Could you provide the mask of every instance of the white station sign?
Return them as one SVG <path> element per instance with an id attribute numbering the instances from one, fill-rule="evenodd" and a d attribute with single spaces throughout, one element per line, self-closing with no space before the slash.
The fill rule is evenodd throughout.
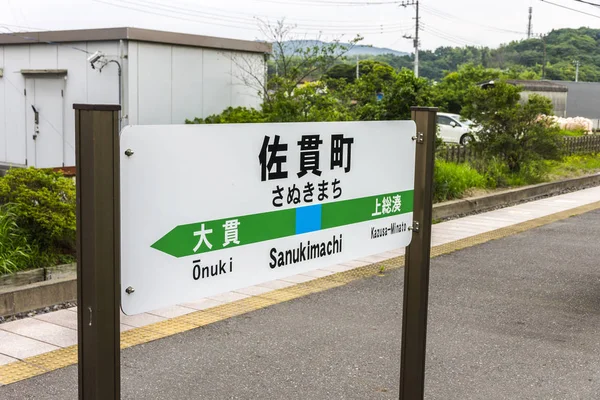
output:
<path id="1" fill-rule="evenodd" d="M 121 133 L 120 185 L 121 197 L 121 279 L 123 312 L 130 315 L 199 299 L 406 246 L 410 243 L 413 205 L 416 124 L 412 121 L 387 121 L 383 122 L 358 122 L 148 126 L 128 126 Z"/>

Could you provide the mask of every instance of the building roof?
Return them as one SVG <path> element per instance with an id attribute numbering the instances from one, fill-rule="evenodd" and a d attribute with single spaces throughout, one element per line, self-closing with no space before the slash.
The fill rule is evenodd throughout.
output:
<path id="1" fill-rule="evenodd" d="M 542 80 L 507 80 L 508 83 L 515 85 L 522 86 L 524 90 L 528 91 L 545 92 L 568 92 L 567 86 L 550 81 Z"/>
<path id="2" fill-rule="evenodd" d="M 240 51 L 258 53 L 270 53 L 273 47 L 270 43 L 188 34 L 144 29 L 125 27 L 123 28 L 112 28 L 32 32 L 21 32 L 0 34 L 0 45 L 6 45 L 40 43 L 52 43 L 127 40 L 170 44 L 186 46 Z"/>

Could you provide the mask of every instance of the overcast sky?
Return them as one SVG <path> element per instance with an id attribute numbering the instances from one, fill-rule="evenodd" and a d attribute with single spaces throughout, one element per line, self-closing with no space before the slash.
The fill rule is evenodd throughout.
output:
<path id="1" fill-rule="evenodd" d="M 0 30 L 26 31 L 31 28 L 51 30 L 127 26 L 252 40 L 264 38 L 257 26 L 257 18 L 273 21 L 285 18 L 288 23 L 297 25 L 295 31 L 298 36 L 314 38 L 321 32 L 321 39 L 341 38 L 348 39 L 359 33 L 365 38 L 362 43 L 404 51 L 412 51 L 412 42 L 401 36 L 414 34 L 415 7 L 403 7 L 393 0 L 115 0 L 0 0 Z M 538 34 L 565 27 L 600 27 L 600 8 L 580 3 L 575 0 L 548 0 L 555 3 L 598 16 L 588 16 L 537 0 L 421 0 L 421 46 L 427 50 L 441 46 L 478 45 L 494 46 L 526 37 L 528 14 L 528 7 L 533 6 L 533 32 Z"/>

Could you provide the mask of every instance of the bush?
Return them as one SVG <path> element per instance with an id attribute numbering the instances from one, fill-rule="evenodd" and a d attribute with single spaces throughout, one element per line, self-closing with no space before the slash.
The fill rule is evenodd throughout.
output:
<path id="1" fill-rule="evenodd" d="M 194 118 L 194 120 L 186 120 L 186 124 L 208 124 L 231 123 L 257 123 L 266 122 L 267 118 L 262 111 L 257 110 L 253 108 L 237 107 L 235 108 L 229 107 L 220 114 L 212 115 L 205 118 Z"/>
<path id="2" fill-rule="evenodd" d="M 470 162 L 473 168 L 474 168 L 485 178 L 485 187 L 487 188 L 494 189 L 508 186 L 508 176 L 510 173 L 508 167 L 505 162 L 495 157 L 491 157 L 484 159 L 477 159 Z"/>
<path id="3" fill-rule="evenodd" d="M 17 223 L 17 214 L 14 205 L 4 205 L 0 207 L 0 275 L 28 268 L 32 265 L 33 259 L 34 251 L 27 242 L 25 234 L 19 227 Z"/>
<path id="4" fill-rule="evenodd" d="M 511 173 L 519 173 L 521 168 L 527 164 L 550 159 L 559 159 L 561 155 L 562 138 L 559 134 L 559 128 L 550 126 L 539 119 L 539 115 L 549 115 L 552 111 L 552 105 L 550 99 L 537 95 L 531 95 L 525 103 L 520 101 L 520 88 L 503 82 L 497 82 L 492 88 L 484 89 L 477 87 L 471 88 L 468 94 L 468 104 L 464 107 L 465 115 L 483 127 L 477 134 L 479 138 L 475 144 L 486 157 L 494 157 L 504 162 L 508 167 Z"/>
<path id="5" fill-rule="evenodd" d="M 10 169 L 4 178 L 0 178 L 0 204 L 14 204 L 14 212 L 17 224 L 24 233 L 28 243 L 37 248 L 48 258 L 55 254 L 73 255 L 75 251 L 76 225 L 76 196 L 75 185 L 73 181 L 64 177 L 62 173 L 32 168 L 26 169 Z"/>
<path id="6" fill-rule="evenodd" d="M 522 165 L 519 171 L 511 174 L 507 177 L 507 185 L 512 187 L 536 184 L 546 181 L 548 176 L 549 168 L 547 164 L 541 161 L 533 161 L 522 164 Z"/>
<path id="7" fill-rule="evenodd" d="M 457 164 L 446 162 L 442 160 L 436 160 L 434 174 L 434 200 L 437 202 L 454 199 L 462 197 L 467 190 L 473 188 L 484 188 L 486 185 L 486 179 L 478 172 L 473 168 L 467 164 Z"/>
<path id="8" fill-rule="evenodd" d="M 539 183 L 547 180 L 548 176 L 549 168 L 548 162 L 538 161 L 532 161 L 522 164 L 519 172 L 511 172 L 505 161 L 495 157 L 474 161 L 472 164 L 477 171 L 484 176 L 486 188 L 491 189 L 527 185 Z"/>

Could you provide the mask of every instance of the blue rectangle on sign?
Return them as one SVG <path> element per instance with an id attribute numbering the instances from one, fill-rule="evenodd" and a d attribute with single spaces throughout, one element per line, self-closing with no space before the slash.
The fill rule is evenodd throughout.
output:
<path id="1" fill-rule="evenodd" d="M 316 205 L 298 208 L 296 210 L 296 234 L 300 234 L 312 232 L 317 231 L 321 229 L 321 212 L 322 208 L 320 204 Z"/>

